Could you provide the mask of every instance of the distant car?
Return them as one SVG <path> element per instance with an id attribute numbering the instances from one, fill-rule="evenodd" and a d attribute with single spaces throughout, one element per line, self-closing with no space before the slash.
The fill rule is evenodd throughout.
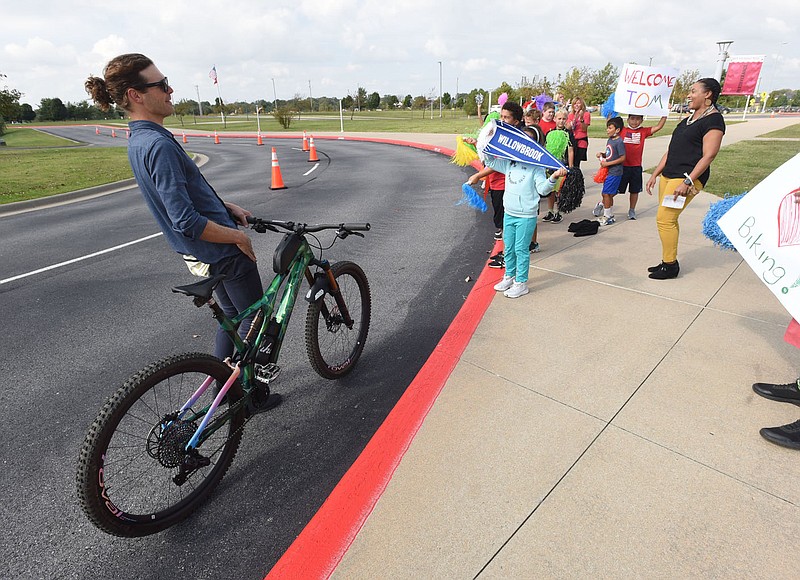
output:
<path id="1" fill-rule="evenodd" d="M 718 103 L 717 108 L 720 112 L 720 113 L 727 114 L 731 112 L 731 108 L 724 105 L 719 105 Z"/>
<path id="2" fill-rule="evenodd" d="M 691 110 L 690 109 L 687 103 L 674 103 L 671 109 L 672 112 L 683 113 L 687 113 Z"/>

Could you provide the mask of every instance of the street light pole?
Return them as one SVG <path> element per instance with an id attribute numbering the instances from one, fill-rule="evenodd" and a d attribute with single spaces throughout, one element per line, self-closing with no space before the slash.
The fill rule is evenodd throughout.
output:
<path id="1" fill-rule="evenodd" d="M 714 77 L 718 82 L 721 81 L 722 74 L 724 67 L 725 63 L 729 57 L 727 50 L 734 41 L 718 41 L 717 43 L 719 50 L 716 68 L 715 72 Z"/>
<path id="2" fill-rule="evenodd" d="M 439 118 L 442 118 L 442 95 L 443 97 L 442 88 L 442 61 L 438 61 L 440 74 L 439 85 L 440 90 L 439 93 Z"/>
<path id="3" fill-rule="evenodd" d="M 274 96 L 274 109 L 277 110 L 278 106 L 277 99 L 277 95 L 275 86 L 275 82 L 274 78 L 270 79 L 272 80 Z"/>
<path id="4" fill-rule="evenodd" d="M 201 117 L 203 116 L 201 100 L 200 99 L 199 86 L 195 85 L 196 90 L 198 99 L 199 114 Z"/>

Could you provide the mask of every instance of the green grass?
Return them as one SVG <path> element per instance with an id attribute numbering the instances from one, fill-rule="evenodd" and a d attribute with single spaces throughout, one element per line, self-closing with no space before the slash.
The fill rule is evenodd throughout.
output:
<path id="1" fill-rule="evenodd" d="M 727 193 L 738 194 L 750 190 L 778 167 L 800 152 L 800 142 L 770 141 L 743 141 L 721 148 L 711 167 L 711 177 L 705 190 L 716 195 L 722 196 Z"/>
<path id="2" fill-rule="evenodd" d="M 768 133 L 760 136 L 766 138 L 800 138 L 800 123 L 792 125 L 779 130 Z"/>
<path id="3" fill-rule="evenodd" d="M 73 141 L 52 135 L 30 128 L 11 127 L 7 128 L 7 132 L 0 138 L 6 142 L 6 146 L 10 148 L 29 148 L 52 147 L 63 147 L 78 146 L 79 144 Z"/>
<path id="4" fill-rule="evenodd" d="M 0 151 L 0 204 L 32 199 L 63 193 L 131 178 L 132 174 L 125 148 L 78 148 L 25 150 L 3 147 Z"/>

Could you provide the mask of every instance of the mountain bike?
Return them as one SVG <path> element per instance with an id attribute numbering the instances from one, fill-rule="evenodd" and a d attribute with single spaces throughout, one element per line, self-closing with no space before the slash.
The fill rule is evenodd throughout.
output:
<path id="1" fill-rule="evenodd" d="M 304 278 L 310 287 L 304 298 L 309 302 L 305 324 L 306 353 L 313 369 L 325 379 L 337 379 L 351 372 L 361 356 L 369 329 L 371 310 L 370 288 L 365 274 L 357 264 L 347 261 L 330 264 L 321 254 L 338 240 L 370 230 L 370 224 L 308 224 L 251 218 L 247 219 L 256 232 L 278 231 L 285 234 L 273 255 L 274 278 L 260 299 L 232 319 L 227 317 L 211 295 L 225 274 L 208 277 L 193 284 L 174 287 L 172 291 L 191 297 L 197 307 L 207 306 L 234 345 L 234 354 L 224 362 L 209 354 L 186 353 L 159 360 L 135 374 L 107 400 L 90 427 L 80 451 L 76 480 L 80 506 L 94 525 L 113 536 L 134 537 L 156 533 L 188 517 L 218 485 L 236 454 L 246 422 L 258 413 L 271 408 L 269 386 L 279 376 L 278 356 Z M 314 233 L 335 229 L 333 241 L 325 249 Z M 237 332 L 241 322 L 255 316 L 244 338 Z"/>

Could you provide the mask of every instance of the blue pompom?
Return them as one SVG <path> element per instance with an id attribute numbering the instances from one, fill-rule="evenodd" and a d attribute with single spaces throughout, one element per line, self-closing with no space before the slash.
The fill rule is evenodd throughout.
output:
<path id="1" fill-rule="evenodd" d="M 601 106 L 601 113 L 604 118 L 609 119 L 613 117 L 618 116 L 615 110 L 615 93 L 612 92 L 608 99 Z"/>
<path id="2" fill-rule="evenodd" d="M 711 204 L 702 224 L 702 233 L 716 245 L 721 248 L 736 251 L 734 246 L 721 229 L 717 222 L 724 215 L 747 193 L 735 195 L 728 194 L 721 200 Z"/>
<path id="3" fill-rule="evenodd" d="M 462 186 L 462 197 L 455 205 L 467 204 L 474 208 L 479 210 L 482 212 L 486 212 L 488 208 L 486 203 L 482 196 L 480 196 L 469 184 L 465 183 Z"/>

